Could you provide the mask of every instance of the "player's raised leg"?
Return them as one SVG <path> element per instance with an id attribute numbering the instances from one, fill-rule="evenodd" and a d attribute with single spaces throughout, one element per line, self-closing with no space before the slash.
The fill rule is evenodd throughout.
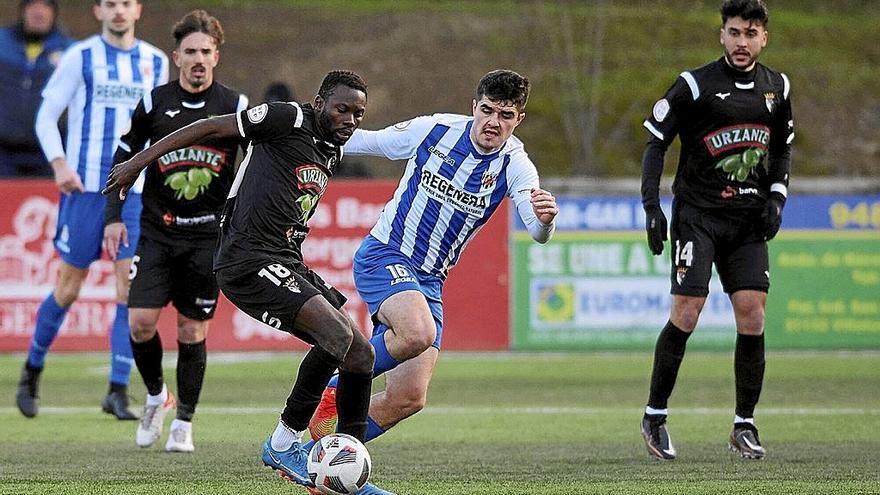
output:
<path id="1" fill-rule="evenodd" d="M 435 317 L 424 294 L 416 289 L 391 294 L 380 306 L 376 318 L 383 323 L 377 326 L 371 342 L 375 352 L 374 377 L 395 369 L 413 359 L 419 358 L 437 342 L 439 323 L 442 317 Z M 412 384 L 418 383 L 424 390 L 402 386 L 400 392 L 382 400 L 383 420 L 379 421 L 372 413 L 375 405 L 371 404 L 366 441 L 374 439 L 401 420 L 423 409 L 428 385 L 436 358 L 436 352 L 424 373 L 425 362 L 414 366 L 420 371 L 413 379 Z M 335 395 L 335 376 L 323 394 L 321 402 L 310 424 L 310 432 L 314 440 L 332 432 L 336 414 Z M 436 312 L 442 311 L 437 303 Z M 427 380 L 420 380 L 424 375 Z"/>

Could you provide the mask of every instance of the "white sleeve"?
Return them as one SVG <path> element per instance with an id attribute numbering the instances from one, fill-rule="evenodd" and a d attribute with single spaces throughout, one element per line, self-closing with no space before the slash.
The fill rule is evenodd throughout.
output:
<path id="1" fill-rule="evenodd" d="M 400 160 L 410 158 L 418 146 L 433 126 L 435 119 L 429 116 L 423 116 L 393 125 L 378 131 L 372 131 L 357 129 L 344 147 L 345 154 L 356 155 L 381 156 L 391 160 Z"/>
<path id="2" fill-rule="evenodd" d="M 550 240 L 555 230 L 555 222 L 546 225 L 540 222 L 534 212 L 531 202 L 531 191 L 539 187 L 539 180 L 537 171 L 534 165 L 524 152 L 512 158 L 510 170 L 514 171 L 507 194 L 513 202 L 520 217 L 532 238 L 542 244 Z"/>
<path id="3" fill-rule="evenodd" d="M 64 156 L 64 150 L 61 136 L 58 125 L 59 118 L 74 97 L 78 88 L 83 84 L 81 51 L 77 50 L 67 50 L 41 93 L 43 98 L 37 113 L 35 131 L 42 150 L 48 161 Z"/>
<path id="4" fill-rule="evenodd" d="M 169 79 L 169 61 L 167 56 L 161 51 L 159 51 L 162 59 L 161 70 L 158 86 L 160 86 L 168 83 Z"/>

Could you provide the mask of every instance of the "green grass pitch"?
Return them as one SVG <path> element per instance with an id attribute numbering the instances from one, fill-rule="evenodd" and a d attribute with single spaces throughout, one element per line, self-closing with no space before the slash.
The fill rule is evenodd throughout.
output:
<path id="1" fill-rule="evenodd" d="M 637 429 L 647 390 L 652 355 L 643 353 L 444 353 L 438 366 L 426 409 L 369 445 L 374 461 L 374 482 L 404 495 L 511 494 L 812 494 L 880 494 L 880 355 L 875 352 L 769 352 L 764 393 L 756 415 L 768 456 L 765 461 L 746 461 L 729 455 L 724 445 L 731 426 L 734 393 L 731 352 L 694 352 L 687 354 L 671 404 L 670 430 L 680 458 L 663 464 L 648 457 Z M 0 494 L 285 494 L 306 492 L 279 479 L 259 462 L 260 445 L 273 428 L 293 380 L 302 354 L 211 354 L 201 403 L 194 424 L 196 451 L 193 455 L 163 453 L 164 437 L 151 449 L 138 449 L 134 443 L 135 422 L 121 422 L 99 412 L 99 402 L 105 392 L 106 358 L 101 354 L 52 354 L 48 359 L 41 392 L 43 410 L 35 420 L 22 417 L 14 407 L 14 393 L 23 354 L 0 356 Z M 144 390 L 135 371 L 131 392 L 140 406 Z M 166 377 L 174 378 L 173 355 L 166 357 Z"/>

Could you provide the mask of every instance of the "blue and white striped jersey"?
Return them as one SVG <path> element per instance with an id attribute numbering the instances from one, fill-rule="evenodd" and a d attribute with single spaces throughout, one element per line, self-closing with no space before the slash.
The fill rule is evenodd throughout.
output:
<path id="1" fill-rule="evenodd" d="M 130 50 L 121 50 L 110 45 L 99 35 L 95 35 L 71 46 L 64 54 L 42 93 L 43 101 L 37 121 L 37 132 L 44 152 L 49 160 L 66 155 L 67 165 L 78 172 L 86 192 L 101 192 L 112 164 L 112 158 L 121 137 L 128 129 L 131 115 L 142 97 L 156 87 L 168 81 L 169 64 L 166 54 L 152 45 L 139 39 Z M 61 146 L 61 140 L 56 121 L 65 108 L 68 113 L 68 133 L 65 153 Z"/>
<path id="2" fill-rule="evenodd" d="M 417 118 L 377 131 L 357 130 L 344 147 L 345 154 L 382 156 L 393 160 L 408 159 L 405 171 L 392 198 L 386 205 L 377 223 L 371 231 L 372 236 L 410 257 L 414 265 L 444 279 L 450 268 L 456 264 L 464 248 L 497 208 L 505 196 L 510 197 L 526 225 L 538 222 L 530 203 L 531 190 L 540 186 L 537 171 L 518 138 L 511 136 L 498 151 L 485 155 L 477 150 L 469 137 L 474 117 L 452 114 L 436 114 Z"/>

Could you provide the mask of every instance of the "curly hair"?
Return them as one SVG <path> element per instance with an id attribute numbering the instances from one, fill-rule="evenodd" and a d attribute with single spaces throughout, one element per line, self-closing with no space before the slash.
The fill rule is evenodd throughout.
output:
<path id="1" fill-rule="evenodd" d="M 513 71 L 509 70 L 494 70 L 484 75 L 480 80 L 476 90 L 476 99 L 479 100 L 484 96 L 493 101 L 513 104 L 521 111 L 526 107 L 530 88 L 530 83 L 528 79 Z"/>
<path id="2" fill-rule="evenodd" d="M 720 9 L 722 24 L 726 23 L 729 18 L 739 17 L 748 21 L 753 21 L 765 27 L 769 24 L 769 13 L 766 5 L 763 0 L 725 0 Z"/>
<path id="3" fill-rule="evenodd" d="M 185 15 L 182 19 L 175 24 L 172 29 L 172 35 L 175 40 L 175 45 L 179 46 L 182 40 L 189 35 L 196 32 L 204 33 L 214 39 L 216 47 L 220 47 L 224 42 L 224 34 L 223 29 L 218 19 L 210 15 L 204 10 L 194 10 Z"/>

